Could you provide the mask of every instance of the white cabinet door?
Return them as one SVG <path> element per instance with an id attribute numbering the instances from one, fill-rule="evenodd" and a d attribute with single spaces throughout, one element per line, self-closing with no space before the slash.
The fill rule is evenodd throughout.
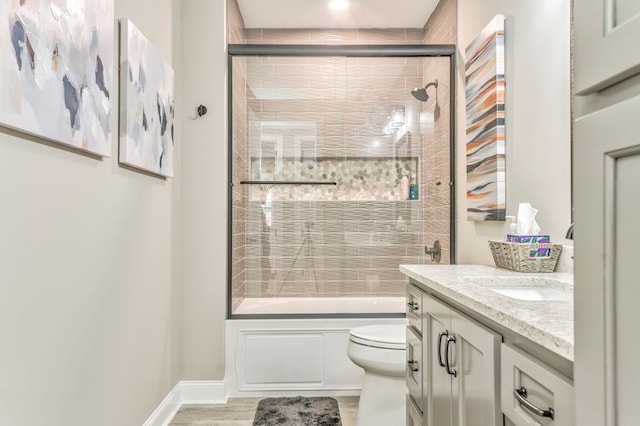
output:
<path id="1" fill-rule="evenodd" d="M 575 86 L 577 94 L 588 94 L 609 86 L 639 72 L 640 72 L 640 51 L 638 44 L 640 37 L 640 2 L 636 0 L 574 0 L 575 44 Z"/>
<path id="2" fill-rule="evenodd" d="M 575 325 L 575 349 L 574 378 L 576 386 L 576 425 L 618 426 L 636 425 L 640 416 L 640 405 L 637 400 L 640 377 L 640 340 L 638 336 L 638 302 L 640 298 L 640 263 L 639 258 L 640 225 L 638 221 L 640 209 L 640 97 L 634 97 L 576 120 L 574 152 L 575 234 Z"/>
<path id="3" fill-rule="evenodd" d="M 502 413 L 500 408 L 499 355 L 501 336 L 481 325 L 454 312 L 452 314 L 452 328 L 455 333 L 455 363 L 452 368 L 455 372 L 452 389 L 452 394 L 454 410 L 452 424 L 456 426 L 502 426 Z"/>
<path id="4" fill-rule="evenodd" d="M 501 355 L 501 393 L 502 409 L 508 421 L 506 425 L 527 426 L 533 425 L 554 426 L 575 426 L 574 411 L 574 395 L 573 386 L 570 380 L 554 370 L 520 351 L 503 343 Z"/>
<path id="5" fill-rule="evenodd" d="M 450 426 L 452 421 L 451 381 L 451 377 L 443 367 L 446 341 L 451 332 L 451 309 L 428 295 L 423 294 L 423 306 L 425 322 L 423 326 L 423 343 L 425 347 L 424 361 L 427 368 L 423 375 L 424 379 L 423 390 L 426 400 L 423 423 L 428 426 Z"/>
<path id="6" fill-rule="evenodd" d="M 423 388 L 426 399 L 423 423 L 428 426 L 495 426 L 502 425 L 502 416 L 499 406 L 499 347 L 501 336 L 469 319 L 425 293 L 422 300 L 424 307 L 425 322 L 423 328 L 424 362 L 428 366 L 423 376 L 424 383 Z"/>

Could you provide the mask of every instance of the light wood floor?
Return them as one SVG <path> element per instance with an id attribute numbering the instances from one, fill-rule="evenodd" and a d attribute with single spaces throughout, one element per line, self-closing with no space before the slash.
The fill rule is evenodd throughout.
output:
<path id="1" fill-rule="evenodd" d="M 235 399 L 230 399 L 227 404 L 221 405 L 183 405 L 168 426 L 252 426 L 253 420 L 257 405 L 261 398 L 237 398 Z M 343 426 L 354 426 L 356 417 L 358 402 L 358 396 L 350 396 L 348 397 L 334 397 L 338 402 L 342 423 Z"/>

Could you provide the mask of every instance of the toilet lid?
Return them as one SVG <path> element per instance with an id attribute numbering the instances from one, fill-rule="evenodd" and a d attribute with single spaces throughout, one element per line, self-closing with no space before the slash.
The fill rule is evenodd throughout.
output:
<path id="1" fill-rule="evenodd" d="M 392 349 L 406 349 L 406 325 L 371 325 L 359 327 L 350 330 L 350 340 L 356 343 L 368 346 Z"/>

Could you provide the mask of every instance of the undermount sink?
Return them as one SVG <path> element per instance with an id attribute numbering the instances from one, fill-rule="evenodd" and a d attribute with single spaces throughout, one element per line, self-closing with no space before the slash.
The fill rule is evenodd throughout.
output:
<path id="1" fill-rule="evenodd" d="M 573 292 L 572 287 L 569 283 L 562 281 L 548 278 L 530 277 L 465 277 L 465 281 L 484 287 L 491 291 L 513 299 L 532 301 L 556 301 L 569 302 L 573 300 Z"/>

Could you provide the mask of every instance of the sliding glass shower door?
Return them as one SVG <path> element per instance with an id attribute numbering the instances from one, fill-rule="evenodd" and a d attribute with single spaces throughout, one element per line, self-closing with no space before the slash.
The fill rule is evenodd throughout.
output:
<path id="1" fill-rule="evenodd" d="M 428 190 L 425 186 L 431 172 L 424 169 L 432 160 L 424 141 L 436 110 L 449 109 L 449 104 L 440 104 L 435 91 L 430 104 L 411 95 L 411 89 L 425 86 L 425 60 L 442 61 L 446 81 L 449 73 L 449 58 L 399 57 L 297 56 L 277 55 L 235 55 L 231 57 L 231 137 L 230 150 L 231 212 L 230 309 L 232 314 L 398 314 L 404 312 L 405 278 L 398 270 L 398 264 L 425 263 L 424 254 Z"/>

